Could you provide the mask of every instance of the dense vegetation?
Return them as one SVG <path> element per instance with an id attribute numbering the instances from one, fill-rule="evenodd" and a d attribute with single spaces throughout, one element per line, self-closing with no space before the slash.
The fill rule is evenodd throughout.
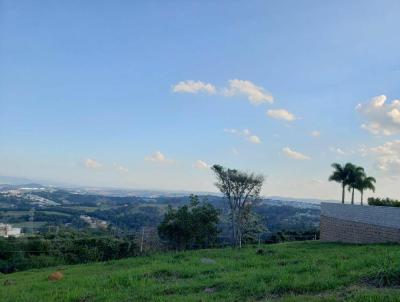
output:
<path id="1" fill-rule="evenodd" d="M 222 249 L 187 251 L 175 253 L 171 252 L 155 255 L 94 264 L 64 266 L 0 276 L 0 301 L 5 302 L 23 301 L 60 302 L 84 301 L 89 302 L 138 301 L 172 301 L 176 302 L 207 301 L 276 301 L 283 302 L 308 301 L 389 302 L 400 301 L 400 250 L 397 245 L 345 245 L 320 243 L 315 241 L 248 247 L 237 249 L 226 248 Z M 56 270 L 63 272 L 64 278 L 59 281 L 48 281 L 47 276 Z"/>
<path id="2" fill-rule="evenodd" d="M 368 198 L 368 204 L 374 206 L 385 206 L 396 207 L 400 207 L 400 201 L 388 198 L 375 198 L 372 197 Z"/>
<path id="3" fill-rule="evenodd" d="M 106 221 L 110 230 L 114 234 L 119 236 L 136 235 L 141 232 L 143 228 L 156 228 L 161 222 L 169 206 L 176 208 L 189 204 L 189 196 L 168 197 L 164 196 L 151 198 L 137 197 L 116 197 L 90 194 L 90 195 L 73 193 L 62 190 L 54 190 L 50 192 L 34 192 L 30 194 L 43 196 L 59 204 L 55 206 L 51 205 L 38 205 L 29 200 L 19 196 L 11 196 L 0 194 L 0 222 L 9 223 L 17 227 L 22 227 L 24 232 L 33 232 L 45 233 L 57 227 L 63 228 L 67 227 L 77 230 L 87 229 L 91 226 L 81 219 L 79 215 L 87 215 L 93 218 Z M 288 204 L 281 204 L 270 200 L 264 199 L 254 206 L 254 212 L 261 218 L 261 222 L 267 231 L 262 233 L 262 240 L 266 240 L 278 232 L 301 232 L 313 230 L 318 230 L 320 210 L 318 206 L 298 207 L 296 203 Z M 226 204 L 221 196 L 199 196 L 226 215 Z M 217 239 L 221 242 L 228 242 L 230 238 L 229 220 L 221 219 L 219 226 L 220 232 Z"/>
<path id="4" fill-rule="evenodd" d="M 230 242 L 230 223 L 224 208 L 223 198 L 216 196 L 202 196 L 200 204 L 191 204 L 188 196 L 179 197 L 135 198 L 117 198 L 106 196 L 73 194 L 65 191 L 55 190 L 51 192 L 34 192 L 60 205 L 38 205 L 22 197 L 0 195 L 0 221 L 23 227 L 28 236 L 21 238 L 0 238 L 0 272 L 5 273 L 62 264 L 70 264 L 114 259 L 173 248 L 192 248 L 216 246 L 224 246 Z M 255 206 L 253 214 L 243 227 L 243 239 L 246 244 L 259 242 L 272 243 L 297 240 L 306 240 L 318 238 L 319 207 L 305 208 L 298 208 L 266 201 Z M 106 229 L 92 228 L 80 218 L 81 214 L 109 222 Z M 157 225 L 160 225 L 161 241 L 157 233 Z M 175 223 L 175 218 L 182 218 L 180 223 Z M 261 218 L 254 223 L 253 217 Z M 258 222 L 262 222 L 261 229 Z M 32 215 L 34 220 L 30 221 Z"/>
<path id="5" fill-rule="evenodd" d="M 138 248 L 132 238 L 119 238 L 112 236 L 90 232 L 76 232 L 70 230 L 66 231 L 61 231 L 56 234 L 47 234 L 42 236 L 13 238 L 6 238 L 0 237 L 0 273 L 10 273 L 23 270 L 63 264 L 73 264 L 124 258 L 136 255 L 138 252 Z"/>
<path id="6" fill-rule="evenodd" d="M 189 205 L 182 206 L 177 209 L 169 207 L 162 222 L 158 227 L 158 232 L 161 239 L 166 240 L 167 244 L 174 249 L 188 249 L 212 247 L 217 241 L 219 217 L 219 211 L 210 204 L 206 202 L 200 202 L 198 196 L 190 195 L 191 200 Z"/>

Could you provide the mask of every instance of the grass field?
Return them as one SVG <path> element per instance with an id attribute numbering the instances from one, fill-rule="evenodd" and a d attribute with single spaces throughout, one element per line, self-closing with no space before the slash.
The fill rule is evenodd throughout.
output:
<path id="1" fill-rule="evenodd" d="M 137 301 L 316 301 L 355 301 L 364 302 L 377 301 L 381 302 L 400 301 L 400 245 L 346 245 L 321 243 L 313 241 L 268 245 L 257 247 L 247 247 L 240 250 L 224 249 L 202 250 L 146 256 L 103 263 L 69 266 L 15 273 L 8 275 L 0 275 L 0 302 L 14 302 L 18 301 L 33 302 L 63 301 L 86 302 L 114 301 L 118 302 Z M 64 273 L 64 279 L 59 281 L 48 281 L 47 276 L 57 269 Z"/>

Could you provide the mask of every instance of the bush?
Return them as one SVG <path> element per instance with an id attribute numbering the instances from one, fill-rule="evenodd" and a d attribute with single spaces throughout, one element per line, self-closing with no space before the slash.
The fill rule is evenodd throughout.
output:
<path id="1" fill-rule="evenodd" d="M 385 206 L 396 207 L 400 207 L 400 201 L 388 198 L 374 198 L 370 197 L 369 199 L 368 197 L 368 204 L 372 206 Z"/>
<path id="2" fill-rule="evenodd" d="M 369 284 L 376 287 L 390 287 L 399 286 L 400 284 L 400 268 L 391 264 L 383 264 L 382 267 L 365 278 L 365 281 Z"/>
<path id="3" fill-rule="evenodd" d="M 24 237 L 18 238 L 0 238 L 0 273 L 10 273 L 23 270 L 65 264 L 74 264 L 99 261 L 105 261 L 127 257 L 134 256 L 138 253 L 137 245 L 129 238 L 118 238 L 109 236 L 88 234 L 81 232 L 61 232 L 54 238 L 47 236 Z"/>
<path id="4" fill-rule="evenodd" d="M 158 228 L 158 232 L 161 239 L 166 240 L 172 248 L 179 249 L 183 249 L 204 248 L 212 246 L 217 241 L 218 230 L 217 228 L 219 220 L 219 211 L 210 204 L 208 203 L 199 203 L 197 196 L 192 195 L 190 205 L 185 205 L 176 209 L 169 207 L 164 219 Z"/>

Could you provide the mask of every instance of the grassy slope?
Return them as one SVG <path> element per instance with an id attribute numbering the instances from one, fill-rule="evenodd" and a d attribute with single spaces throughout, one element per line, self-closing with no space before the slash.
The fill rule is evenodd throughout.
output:
<path id="1" fill-rule="evenodd" d="M 386 267 L 400 267 L 400 246 L 392 245 L 373 245 L 365 246 L 330 244 L 314 242 L 291 243 L 263 246 L 265 253 L 261 255 L 256 253 L 257 247 L 250 247 L 240 250 L 224 249 L 204 250 L 176 253 L 171 253 L 92 264 L 62 267 L 65 276 L 63 280 L 55 282 L 47 281 L 47 277 L 55 268 L 16 273 L 9 275 L 0 275 L 0 302 L 65 301 L 85 302 L 94 301 L 242 301 L 400 301 L 400 288 L 378 288 L 368 285 L 362 280 L 367 276 Z M 214 259 L 216 263 L 202 263 L 202 257 Z M 12 285 L 4 285 L 4 280 L 10 280 Z M 211 292 L 204 291 L 207 288 L 212 288 Z"/>

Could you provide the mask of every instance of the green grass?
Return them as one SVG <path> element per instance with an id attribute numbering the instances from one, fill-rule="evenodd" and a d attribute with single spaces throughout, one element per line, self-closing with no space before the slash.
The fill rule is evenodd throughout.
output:
<path id="1" fill-rule="evenodd" d="M 13 217 L 18 217 L 28 215 L 30 215 L 30 212 L 28 211 L 0 211 L 0 214 L 4 216 Z"/>
<path id="2" fill-rule="evenodd" d="M 400 245 L 345 245 L 314 242 L 297 242 L 282 244 L 261 246 L 263 253 L 256 252 L 260 247 L 247 247 L 240 250 L 224 249 L 214 249 L 152 255 L 102 263 L 68 266 L 16 273 L 9 275 L 0 275 L 0 301 L 5 302 L 23 301 L 27 302 L 36 301 L 112 302 L 145 301 L 278 301 L 357 301 L 361 302 L 400 301 Z M 47 280 L 48 275 L 56 270 L 60 270 L 65 274 L 64 280 L 53 282 Z M 201 258 L 212 258 L 216 263 L 202 263 Z"/>

